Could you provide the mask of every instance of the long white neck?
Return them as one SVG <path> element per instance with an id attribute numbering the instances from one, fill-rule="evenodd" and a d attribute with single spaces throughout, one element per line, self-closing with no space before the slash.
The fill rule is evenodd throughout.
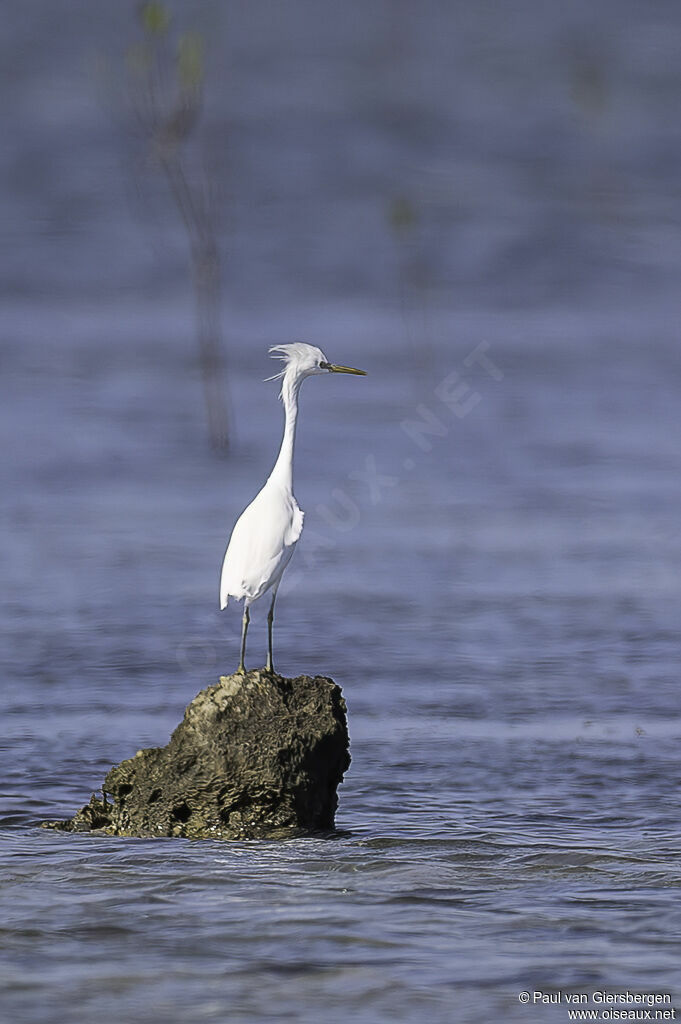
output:
<path id="1" fill-rule="evenodd" d="M 293 479 L 293 458 L 298 408 L 298 393 L 303 379 L 287 370 L 282 381 L 282 397 L 285 413 L 285 424 L 283 437 L 279 454 L 270 476 L 269 480 L 275 480 L 278 484 L 292 493 Z"/>

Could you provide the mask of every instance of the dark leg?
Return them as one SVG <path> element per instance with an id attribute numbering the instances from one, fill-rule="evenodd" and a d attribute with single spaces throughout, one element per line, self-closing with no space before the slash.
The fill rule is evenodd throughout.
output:
<path id="1" fill-rule="evenodd" d="M 273 589 L 272 601 L 270 607 L 267 618 L 268 624 L 268 655 L 267 659 L 266 670 L 270 673 L 274 673 L 273 666 L 272 633 L 274 616 L 274 606 L 278 587 L 277 583 Z"/>
<path id="2" fill-rule="evenodd" d="M 244 611 L 242 622 L 241 656 L 237 672 L 246 672 L 244 663 L 246 647 L 246 638 L 250 617 L 249 607 L 246 604 Z"/>

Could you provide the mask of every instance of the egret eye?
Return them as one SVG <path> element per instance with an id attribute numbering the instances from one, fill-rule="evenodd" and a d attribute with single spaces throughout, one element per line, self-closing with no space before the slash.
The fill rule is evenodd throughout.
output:
<path id="1" fill-rule="evenodd" d="M 330 369 L 332 364 L 328 364 L 330 363 L 324 361 L 320 361 L 319 363 L 319 367 L 323 369 Z"/>

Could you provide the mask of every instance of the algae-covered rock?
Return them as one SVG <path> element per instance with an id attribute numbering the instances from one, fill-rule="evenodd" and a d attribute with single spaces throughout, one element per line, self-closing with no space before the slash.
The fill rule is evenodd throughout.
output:
<path id="1" fill-rule="evenodd" d="M 340 689 L 330 678 L 305 676 L 289 679 L 257 670 L 220 678 L 218 683 L 200 692 L 188 706 L 166 747 L 141 750 L 109 771 L 102 787 L 104 801 L 93 795 L 89 804 L 66 822 L 45 822 L 43 826 L 68 831 L 101 830 L 115 836 L 173 836 L 193 838 L 246 838 L 286 836 L 304 831 L 333 829 L 338 787 L 350 763 L 345 703 Z"/>

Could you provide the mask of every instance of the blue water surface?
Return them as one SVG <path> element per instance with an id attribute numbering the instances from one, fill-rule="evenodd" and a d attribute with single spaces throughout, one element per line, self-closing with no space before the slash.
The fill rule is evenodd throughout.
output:
<path id="1" fill-rule="evenodd" d="M 496 5 L 175 4 L 173 27 L 200 30 L 207 42 L 204 142 L 218 190 L 216 230 L 222 252 L 224 378 L 235 436 L 227 459 L 206 444 L 187 242 L 172 203 L 128 136 L 123 87 L 126 49 L 136 37 L 135 6 L 33 3 L 6 13 L 0 46 L 10 125 L 0 157 L 4 295 L 0 342 L 0 682 L 0 1020 L 20 1024 L 266 1021 L 567 1021 L 566 1005 L 522 1005 L 521 991 L 664 992 L 681 1007 L 678 937 L 681 929 L 679 643 L 681 464 L 679 314 L 679 20 L 676 5 L 521 3 L 512 17 Z M 311 379 L 302 388 L 295 485 L 306 528 L 280 593 L 274 644 L 280 672 L 331 674 L 347 700 L 353 762 L 341 788 L 337 835 L 280 842 L 213 843 L 60 834 L 39 829 L 41 819 L 70 816 L 97 789 L 111 764 L 167 739 L 194 694 L 237 664 L 240 610 L 217 611 L 218 570 L 233 521 L 267 476 L 275 457 L 283 419 L 266 347 L 299 338 L 320 345 L 330 359 L 366 368 L 368 376 Z M 265 662 L 266 608 L 253 608 L 249 663 Z"/>

